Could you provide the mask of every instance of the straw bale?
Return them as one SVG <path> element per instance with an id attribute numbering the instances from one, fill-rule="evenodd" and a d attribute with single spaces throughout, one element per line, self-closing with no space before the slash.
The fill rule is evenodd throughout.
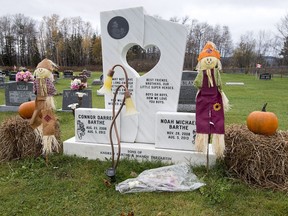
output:
<path id="1" fill-rule="evenodd" d="M 17 116 L 13 116 L 8 118 L 1 123 L 0 128 L 0 162 L 9 161 L 13 159 L 19 159 L 29 157 L 37 157 L 41 155 L 42 151 L 42 140 L 41 133 L 37 133 L 31 128 L 29 124 L 29 120 L 21 118 L 18 114 Z M 56 138 L 60 141 L 60 128 L 58 124 L 56 128 L 57 135 L 56 133 Z"/>
<path id="2" fill-rule="evenodd" d="M 255 134 L 253 132 L 249 131 L 246 125 L 233 124 L 228 126 L 226 129 L 225 138 L 226 147 L 224 160 L 229 172 L 233 175 L 236 176 L 244 181 L 248 184 L 265 188 L 276 189 L 284 191 L 288 191 L 288 131 L 277 131 L 274 135 L 270 136 Z"/>

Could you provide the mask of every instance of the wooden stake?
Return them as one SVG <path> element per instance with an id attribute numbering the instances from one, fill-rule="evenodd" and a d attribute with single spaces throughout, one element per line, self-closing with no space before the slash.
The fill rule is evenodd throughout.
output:
<path id="1" fill-rule="evenodd" d="M 48 154 L 45 155 L 45 161 L 47 167 L 48 165 L 49 159 L 48 158 Z"/>
<path id="2" fill-rule="evenodd" d="M 206 164 L 207 174 L 209 170 L 209 148 L 210 134 L 208 136 L 207 149 L 206 163 Z"/>

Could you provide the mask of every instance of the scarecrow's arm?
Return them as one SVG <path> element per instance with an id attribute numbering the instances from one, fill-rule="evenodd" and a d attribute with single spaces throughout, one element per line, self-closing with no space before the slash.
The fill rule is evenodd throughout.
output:
<path id="1" fill-rule="evenodd" d="M 202 87 L 203 77 L 203 71 L 198 71 L 198 73 L 193 83 L 193 85 L 199 89 L 203 88 Z"/>

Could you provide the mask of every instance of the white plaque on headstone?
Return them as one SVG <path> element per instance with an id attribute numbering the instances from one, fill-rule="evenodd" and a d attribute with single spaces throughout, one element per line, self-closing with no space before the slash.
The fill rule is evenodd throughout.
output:
<path id="1" fill-rule="evenodd" d="M 109 132 L 112 121 L 112 110 L 103 109 L 99 109 L 93 108 L 94 109 L 84 108 L 79 108 L 75 110 L 75 140 L 78 142 L 99 143 L 106 144 L 110 144 Z M 120 124 L 120 116 L 116 120 L 116 124 L 118 129 L 119 135 L 121 131 Z M 112 135 L 112 139 L 114 144 L 118 144 L 117 143 L 116 135 L 113 129 Z"/>
<path id="2" fill-rule="evenodd" d="M 156 117 L 156 138 L 155 147 L 158 148 L 172 149 L 181 150 L 195 150 L 196 123 L 195 117 L 195 113 L 186 113 L 164 112 L 157 112 Z"/>

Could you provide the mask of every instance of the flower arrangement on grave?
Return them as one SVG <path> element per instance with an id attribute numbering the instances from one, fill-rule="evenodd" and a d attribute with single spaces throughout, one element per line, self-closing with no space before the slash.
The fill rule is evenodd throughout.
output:
<path id="1" fill-rule="evenodd" d="M 74 76 L 71 81 L 71 85 L 70 86 L 71 90 L 83 90 L 87 88 L 88 87 L 87 82 L 87 76 L 83 75 L 79 75 L 81 76 Z"/>
<path id="2" fill-rule="evenodd" d="M 26 71 L 19 71 L 16 75 L 16 80 L 17 82 L 21 81 L 28 82 L 35 80 L 34 79 L 33 75 L 28 70 Z"/>

